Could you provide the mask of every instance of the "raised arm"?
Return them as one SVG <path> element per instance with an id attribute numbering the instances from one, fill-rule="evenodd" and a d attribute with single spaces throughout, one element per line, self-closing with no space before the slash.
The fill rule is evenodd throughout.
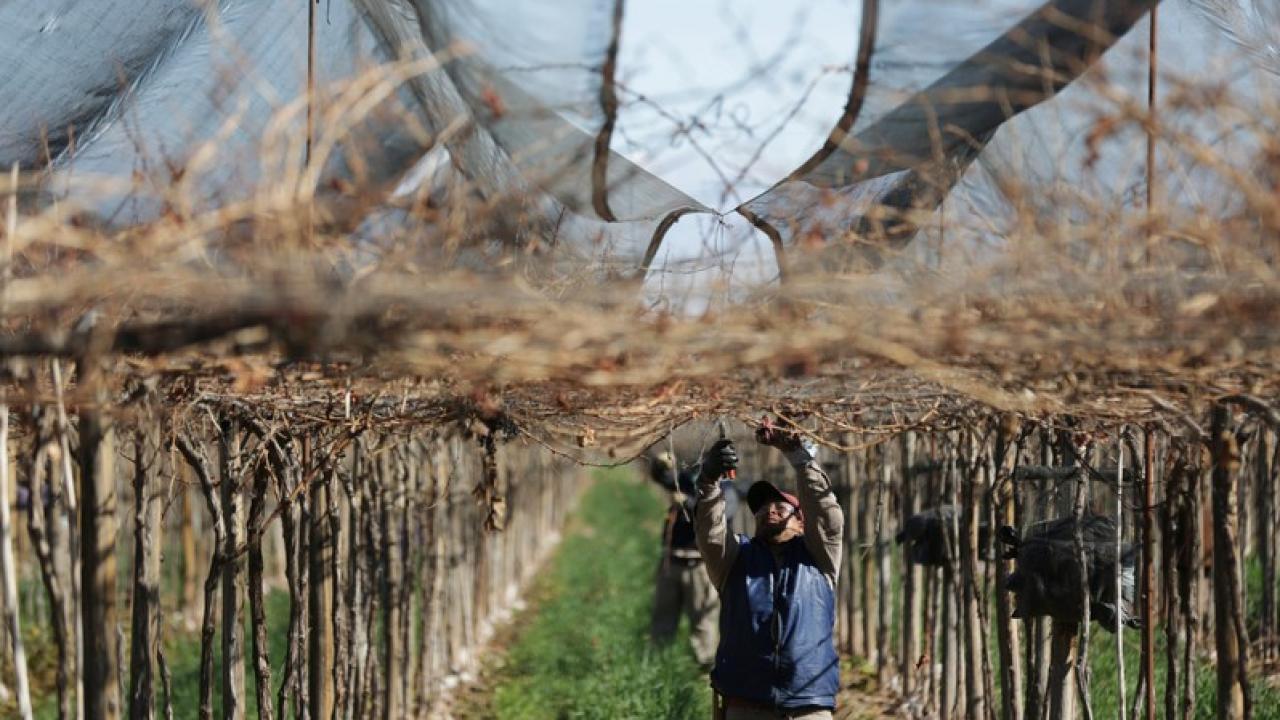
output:
<path id="1" fill-rule="evenodd" d="M 797 473 L 798 496 L 805 519 L 804 542 L 822 571 L 827 574 L 834 585 L 838 577 L 843 546 L 844 514 L 831 487 L 831 481 L 812 456 L 802 448 L 806 456 L 792 461 L 792 454 L 787 454 Z"/>
<path id="2" fill-rule="evenodd" d="M 816 446 L 803 442 L 798 435 L 775 428 L 765 427 L 758 432 L 758 440 L 782 451 L 797 474 L 798 497 L 805 520 L 804 542 L 815 562 L 834 585 L 838 577 L 843 547 L 844 515 L 832 489 L 830 480 L 816 461 Z"/>
<path id="3" fill-rule="evenodd" d="M 719 590 L 727 579 L 738 554 L 738 539 L 728 533 L 725 492 L 720 483 L 720 479 L 728 468 L 736 465 L 737 459 L 736 451 L 731 441 L 721 440 L 711 447 L 704 457 L 701 474 L 697 484 L 698 499 L 695 516 L 696 542 L 713 585 Z"/>

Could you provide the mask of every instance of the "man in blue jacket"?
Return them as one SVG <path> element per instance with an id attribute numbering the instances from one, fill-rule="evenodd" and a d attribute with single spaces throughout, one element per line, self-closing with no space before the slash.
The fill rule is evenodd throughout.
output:
<path id="1" fill-rule="evenodd" d="M 717 716 L 730 720 L 830 720 L 840 684 L 838 658 L 834 643 L 835 589 L 842 548 L 844 518 L 828 478 L 815 460 L 815 446 L 806 446 L 796 434 L 766 427 L 757 432 L 759 442 L 780 449 L 797 473 L 798 498 L 763 480 L 752 484 L 746 497 L 757 526 L 754 538 L 727 532 L 724 497 L 718 480 L 738 463 L 733 441 L 720 440 L 705 453 L 698 483 L 699 498 L 696 511 L 697 542 L 709 576 L 721 597 L 720 640 L 711 677 L 717 696 Z"/>

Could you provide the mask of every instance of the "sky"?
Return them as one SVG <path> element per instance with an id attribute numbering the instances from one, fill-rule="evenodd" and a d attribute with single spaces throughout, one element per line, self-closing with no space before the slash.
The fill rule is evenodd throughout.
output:
<path id="1" fill-rule="evenodd" d="M 703 296 L 732 279 L 735 286 L 749 287 L 777 278 L 777 264 L 769 240 L 731 210 L 788 175 L 822 146 L 844 109 L 852 81 L 862 11 L 861 0 L 811 0 L 803 3 L 772 0 L 633 0 L 623 4 L 622 32 L 615 79 L 620 106 L 610 148 L 705 206 L 726 214 L 687 214 L 667 234 L 649 284 L 659 296 L 679 298 L 683 288 Z M 436 5 L 454 35 L 538 101 L 555 108 L 592 138 L 604 120 L 599 97 L 600 62 L 611 39 L 615 0 L 567 0 L 559 4 L 499 0 L 443 0 Z M 644 232 L 637 247 L 648 245 Z"/>
<path id="2" fill-rule="evenodd" d="M 617 75 L 622 103 L 613 148 L 712 209 L 728 212 L 786 176 L 820 147 L 843 110 L 852 80 L 861 14 L 860 0 L 816 0 L 799 4 L 767 0 L 647 0 L 626 4 Z M 679 298 L 681 286 L 689 290 L 721 287 L 731 266 L 734 282 L 748 285 L 771 278 L 777 271 L 770 242 L 736 213 L 721 216 L 687 215 L 669 232 L 658 261 L 707 260 L 650 276 L 650 290 Z"/>
<path id="3" fill-rule="evenodd" d="M 624 104 L 615 148 L 707 205 L 725 211 L 772 185 L 817 150 L 842 112 L 851 82 L 861 9 L 856 0 L 824 0 L 802 3 L 779 3 L 775 0 L 649 0 L 627 4 L 618 70 Z M 699 125 L 686 135 L 647 102 L 636 101 L 641 94 L 678 120 L 700 119 Z M 703 157 L 691 143 L 695 143 L 711 157 Z"/>

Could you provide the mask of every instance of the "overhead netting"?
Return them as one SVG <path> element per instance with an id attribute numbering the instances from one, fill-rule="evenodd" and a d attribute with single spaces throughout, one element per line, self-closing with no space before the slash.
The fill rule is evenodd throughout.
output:
<path id="1" fill-rule="evenodd" d="M 1087 705 L 1088 632 L 1101 621 L 1122 644 L 1129 620 L 1165 618 L 1167 716 L 1191 717 L 1212 604 L 1220 713 L 1248 717 L 1251 640 L 1274 662 L 1280 621 L 1272 582 L 1263 591 L 1252 640 L 1243 588 L 1245 557 L 1275 579 L 1275 474 L 1280 389 L 1275 14 L 1262 0 L 917 0 L 685 3 L 573 0 L 538 4 L 475 0 L 13 0 L 0 4 L 0 448 L 14 454 L 59 648 L 59 710 L 109 718 L 123 693 L 115 648 L 117 517 L 136 517 L 133 674 L 154 703 L 148 633 L 160 616 L 158 585 L 166 494 L 191 496 L 209 549 L 199 672 L 201 717 L 213 717 L 213 598 L 222 584 L 224 677 L 222 708 L 242 707 L 246 629 L 234 603 L 248 594 L 258 709 L 270 708 L 261 541 L 278 526 L 289 609 L 287 663 L 275 705 L 302 715 L 401 716 L 473 670 L 474 652 L 564 522 L 582 484 L 569 463 L 622 464 L 664 445 L 685 465 L 696 462 L 722 421 L 742 450 L 742 481 L 793 477 L 778 453 L 745 440 L 764 419 L 813 438 L 847 519 L 837 608 L 840 648 L 874 662 L 882 689 L 899 676 L 906 713 L 981 716 L 999 700 L 1008 718 L 1023 687 L 1029 712 L 1071 718 L 1073 665 Z M 923 515 L 921 572 L 893 572 L 891 538 Z M 1027 684 L 1016 678 L 1014 612 L 1027 620 Z M 1153 589 L 1158 514 L 1163 611 L 1133 588 Z M 184 605 L 196 597 L 195 545 L 184 551 Z M 1146 632 L 1145 692 L 1155 693 L 1154 638 Z M 41 521 L 70 528 L 41 553 Z M 0 513 L 0 565 L 17 594 Z"/>
<path id="2" fill-rule="evenodd" d="M 581 459 L 600 449 L 625 459 L 688 418 L 724 415 L 751 422 L 770 409 L 809 413 L 813 432 L 943 427 L 978 410 L 1186 425 L 1197 420 L 1204 401 L 1231 395 L 1266 404 L 1276 393 L 1278 299 L 1270 11 L 1248 0 L 1162 3 L 1158 33 L 1149 34 L 1149 1 L 868 2 L 809 44 L 835 47 L 832 66 L 784 75 L 787 54 L 752 61 L 713 88 L 702 112 L 634 88 L 628 37 L 653 37 L 654 27 L 629 29 L 630 7 L 601 0 L 517 9 L 479 0 L 325 0 L 317 5 L 116 1 L 105 3 L 10 3 L 0 9 L 5 65 L 0 161 L 18 170 L 0 185 L 12 198 L 4 233 L 8 262 L 0 353 L 9 358 L 111 358 L 110 385 L 122 393 L 133 379 L 158 376 L 174 401 L 269 403 L 321 421 L 362 415 L 372 422 L 430 424 L 506 415 L 531 438 Z M 769 183 L 745 163 L 723 174 L 726 195 L 746 200 L 717 206 L 645 166 L 647 136 L 685 141 L 691 157 L 715 161 L 696 141 L 737 93 L 765 86 L 778 94 L 770 124 L 742 123 L 742 143 L 811 132 L 814 145 Z M 840 111 L 817 118 L 810 96 L 824 74 L 841 78 Z M 11 403 L 41 391 L 13 384 Z"/>

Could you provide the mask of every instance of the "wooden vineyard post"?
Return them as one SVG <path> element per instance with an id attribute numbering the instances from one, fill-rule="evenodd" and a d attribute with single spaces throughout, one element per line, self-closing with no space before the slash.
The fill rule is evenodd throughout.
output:
<path id="1" fill-rule="evenodd" d="M 1197 650 L 1201 645 L 1202 604 L 1203 596 L 1200 591 L 1204 569 L 1202 494 L 1203 472 L 1200 464 L 1196 462 L 1186 468 L 1182 488 L 1184 494 L 1182 523 L 1184 552 L 1179 574 L 1181 584 L 1180 593 L 1182 600 L 1180 608 L 1183 617 L 1184 637 L 1181 671 L 1183 688 L 1180 718 L 1187 720 L 1193 716 L 1197 692 L 1195 677 Z M 1197 447 L 1194 454 L 1201 455 Z"/>
<path id="2" fill-rule="evenodd" d="M 1085 547 L 1083 522 L 1090 494 L 1089 474 L 1081 473 L 1075 485 L 1074 499 L 1072 513 L 1074 520 L 1074 547 L 1079 583 L 1079 594 L 1081 610 L 1081 619 L 1078 625 L 1079 641 L 1076 649 L 1075 666 L 1075 679 L 1078 691 L 1083 720 L 1093 720 L 1091 690 L 1092 674 L 1089 667 L 1089 654 L 1091 627 L 1091 605 L 1089 591 L 1091 569 Z"/>
<path id="3" fill-rule="evenodd" d="M 1270 462 L 1273 443 L 1269 445 L 1270 429 L 1264 424 L 1256 433 L 1254 460 L 1254 474 L 1256 490 L 1255 527 L 1255 542 L 1263 579 L 1275 578 L 1276 568 L 1275 547 L 1274 543 L 1277 518 L 1275 512 L 1275 480 Z M 1263 581 L 1259 609 L 1259 634 L 1261 641 L 1262 660 L 1267 663 L 1275 658 L 1276 644 L 1276 603 L 1275 582 Z"/>
<path id="4" fill-rule="evenodd" d="M 1142 567 L 1139 583 L 1141 588 L 1140 605 L 1140 616 L 1142 621 L 1141 666 L 1142 682 L 1144 690 L 1144 720 L 1155 720 L 1156 712 L 1155 677 L 1155 630 L 1157 615 L 1155 609 L 1155 572 L 1156 534 L 1155 509 L 1156 437 L 1151 427 L 1146 427 L 1144 434 L 1144 459 L 1140 476 L 1142 483 Z"/>
<path id="5" fill-rule="evenodd" d="M 1197 574 L 1196 605 L 1199 610 L 1199 630 L 1201 647 L 1207 647 L 1215 642 L 1214 634 L 1215 616 L 1212 562 L 1214 551 L 1213 485 L 1213 466 L 1212 447 L 1206 446 L 1202 450 L 1207 456 L 1202 477 L 1198 486 L 1200 491 L 1198 524 L 1201 530 L 1201 553 L 1198 558 L 1199 570 Z"/>
<path id="6" fill-rule="evenodd" d="M 1081 656 L 1088 650 L 1084 645 L 1077 646 L 1078 639 L 1087 636 L 1088 602 L 1082 608 L 1084 617 L 1080 623 L 1053 619 L 1050 650 L 1049 677 L 1046 699 L 1049 705 L 1048 720 L 1073 720 L 1075 716 L 1075 703 L 1078 685 L 1087 680 L 1079 675 L 1083 669 Z M 1068 505 L 1070 516 L 1076 519 L 1076 530 L 1081 530 L 1079 519 L 1083 512 L 1087 490 L 1083 478 L 1066 482 L 1072 491 Z M 1059 430 L 1056 439 L 1057 448 L 1055 453 L 1061 465 L 1075 465 L 1075 453 L 1071 445 L 1073 441 L 1069 430 Z M 1083 566 L 1082 540 L 1078 535 L 1075 540 L 1074 561 Z M 1080 693 L 1080 701 L 1085 705 L 1086 719 L 1090 720 L 1086 698 Z M 1067 502 L 1068 497 L 1064 496 L 1060 505 Z M 1081 588 L 1081 595 L 1088 594 Z M 1082 572 L 1079 577 L 1084 581 Z"/>
<path id="7" fill-rule="evenodd" d="M 429 706 L 434 681 L 442 672 L 445 665 L 443 658 L 443 643 L 429 641 L 441 635 L 444 613 L 442 602 L 446 569 L 443 540 L 443 531 L 446 521 L 447 477 L 439 460 L 438 443 L 433 443 L 424 454 L 424 470 L 430 473 L 430 490 L 424 512 L 426 546 L 426 578 L 423 584 L 421 605 L 423 616 L 420 643 L 427 647 L 422 675 L 417 682 L 418 712 L 423 715 Z"/>
<path id="8" fill-rule="evenodd" d="M 244 560 L 236 555 L 239 545 L 245 537 L 245 512 L 241 484 L 243 473 L 241 447 L 240 424 L 236 419 L 226 418 L 220 423 L 219 462 L 220 500 L 226 526 L 223 551 L 222 578 L 222 627 L 221 634 L 223 719 L 239 720 L 245 716 L 244 628 L 242 618 L 245 597 Z"/>
<path id="9" fill-rule="evenodd" d="M 335 539 L 332 534 L 329 516 L 332 501 L 332 477 L 323 477 L 314 454 L 317 450 L 308 438 L 304 441 L 303 466 L 308 472 L 315 472 L 310 491 L 310 513 L 305 516 L 309 524 L 308 562 L 309 596 L 307 606 L 309 617 L 307 633 L 308 706 L 313 718 L 329 718 L 333 716 L 336 698 L 333 671 L 335 662 L 334 641 L 334 595 L 333 556 Z"/>
<path id="10" fill-rule="evenodd" d="M 436 441 L 433 453 L 433 465 L 436 478 L 436 504 L 438 509 L 436 514 L 433 547 L 436 557 L 435 569 L 438 575 L 435 592 L 435 619 L 437 637 L 444 641 L 436 641 L 436 677 L 442 677 L 452 668 L 453 654 L 454 613 L 456 606 L 452 603 L 453 591 L 452 574 L 454 533 L 451 526 L 455 508 L 451 501 L 455 483 L 445 441 Z"/>
<path id="11" fill-rule="evenodd" d="M 1164 502 L 1166 510 L 1163 514 L 1161 558 L 1163 567 L 1163 587 L 1161 595 L 1164 622 L 1166 674 L 1165 678 L 1164 717 L 1170 720 L 1178 719 L 1178 680 L 1179 674 L 1178 653 L 1180 645 L 1186 641 L 1183 635 L 1184 628 L 1179 614 L 1180 594 L 1179 590 L 1182 582 L 1180 557 L 1185 551 L 1178 542 L 1179 536 L 1176 530 L 1179 526 L 1184 496 L 1180 486 L 1185 475 L 1185 461 L 1180 457 L 1162 471 L 1166 481 Z"/>
<path id="12" fill-rule="evenodd" d="M 876 633 L 876 662 L 878 687 L 887 688 L 893 670 L 892 651 L 889 633 L 892 622 L 891 559 L 887 541 L 886 522 L 891 489 L 892 471 L 888 456 L 888 447 L 882 444 L 877 455 L 881 464 L 877 492 L 875 524 L 873 534 L 877 572 L 878 595 Z"/>
<path id="13" fill-rule="evenodd" d="M 115 554 L 117 498 L 115 483 L 115 435 L 111 421 L 103 411 L 109 400 L 105 389 L 97 388 L 94 394 L 94 404 L 81 410 L 79 460 L 81 469 L 82 509 L 80 520 L 82 591 L 81 608 L 85 650 L 84 681 L 84 710 L 86 718 L 112 720 L 121 715 L 120 672 L 117 661 L 116 561 Z M 82 386 L 94 386 L 97 373 L 94 360 L 82 359 L 79 364 Z"/>
<path id="14" fill-rule="evenodd" d="M 1005 581 L 1014 564 L 1007 560 L 997 560 L 995 570 L 997 632 L 1000 660 L 1001 720 L 1023 720 L 1023 678 L 1018 627 L 1012 620 L 1012 608 Z M 990 486 L 992 490 L 995 509 L 991 532 L 993 537 L 998 526 L 1007 525 L 1016 527 L 1015 504 L 1016 489 L 1007 470 L 1011 454 L 1015 465 L 1017 451 L 1010 452 L 1010 440 L 1016 429 L 1014 417 L 1006 415 L 1000 418 L 995 441 L 996 445 L 992 462 L 993 470 Z M 1001 557 L 1001 549 L 997 547 L 996 558 Z"/>
<path id="15" fill-rule="evenodd" d="M 9 408 L 7 403 L 0 403 L 0 465 L 0 502 L 3 506 L 0 510 L 0 577 L 3 581 L 3 597 L 0 604 L 11 641 L 12 661 L 14 665 L 17 697 L 19 712 L 24 720 L 29 720 L 32 715 L 26 655 L 21 634 L 20 612 L 18 598 L 16 556 L 13 546 L 14 534 L 11 523 L 9 482 L 10 478 L 9 451 Z M 0 290 L 0 307 L 7 311 L 12 259 L 12 246 L 18 222 L 18 200 L 19 164 L 15 162 L 10 171 L 10 189 L 5 228 L 5 251 Z M 0 688 L 4 687 L 0 680 Z"/>
<path id="16" fill-rule="evenodd" d="M 923 625 L 923 642 L 921 670 L 923 671 L 924 693 L 923 707 L 926 714 L 935 714 L 940 704 L 938 678 L 935 669 L 937 665 L 936 656 L 939 609 L 939 590 L 938 569 L 934 567 L 925 568 L 923 591 L 924 610 Z"/>
<path id="17" fill-rule="evenodd" d="M 206 454 L 186 436 L 178 435 L 176 445 L 197 477 L 210 514 L 212 529 L 214 535 L 209 569 L 204 586 L 204 599 L 202 605 L 200 669 L 199 676 L 199 716 L 201 720 L 211 720 L 213 713 L 213 641 L 216 631 L 216 622 L 213 616 L 214 605 L 222 563 L 226 530 L 221 503 L 215 491 L 212 470 Z"/>
<path id="18" fill-rule="evenodd" d="M 359 439 L 354 439 L 344 459 L 346 470 L 337 471 L 327 492 L 331 520 L 329 524 L 332 537 L 334 604 L 333 618 L 334 662 L 331 675 L 334 686 L 334 710 L 341 718 L 349 706 L 347 680 L 351 664 L 350 639 L 352 634 L 351 593 L 359 558 L 352 553 L 352 539 L 354 535 L 355 520 L 352 515 L 352 500 L 355 485 L 362 471 L 362 446 Z"/>
<path id="19" fill-rule="evenodd" d="M 383 691 L 383 717 L 389 719 L 400 717 L 404 713 L 402 690 L 407 665 L 399 628 L 402 617 L 400 600 L 403 586 L 402 561 L 401 525 L 403 494 L 404 462 L 394 462 L 400 459 L 398 454 L 386 453 L 380 466 L 382 476 L 380 506 L 380 521 L 384 563 L 382 571 L 381 593 L 385 671 Z"/>
<path id="20" fill-rule="evenodd" d="M 959 536 L 953 519 L 948 521 L 943 515 L 942 526 L 943 549 L 942 582 L 938 591 L 938 602 L 941 618 L 938 634 L 942 648 L 942 676 L 938 693 L 938 716 L 945 720 L 955 715 L 957 682 L 956 668 L 959 663 L 959 654 L 956 650 L 956 596 L 955 589 L 956 543 Z M 948 504 L 955 508 L 957 501 L 955 494 L 955 475 L 951 457 L 947 458 L 942 477 L 942 485 L 938 500 L 945 497 Z"/>
<path id="21" fill-rule="evenodd" d="M 1238 448 L 1231 428 L 1232 412 L 1225 404 L 1216 404 L 1213 409 L 1211 437 L 1213 462 L 1213 580 L 1217 683 L 1217 719 L 1222 720 L 1237 720 L 1247 717 L 1248 709 L 1247 654 L 1247 638 L 1244 634 L 1242 615 L 1242 588 L 1237 558 L 1236 471 L 1239 464 Z"/>
<path id="22" fill-rule="evenodd" d="M 1074 720 L 1076 688 L 1074 680 L 1076 661 L 1076 646 L 1078 631 L 1078 624 L 1058 621 L 1053 621 L 1047 694 L 1048 720 Z"/>
<path id="23" fill-rule="evenodd" d="M 920 584 L 921 570 L 909 559 L 910 543 L 903 543 L 901 560 L 903 587 L 901 638 L 902 645 L 899 671 L 903 695 L 911 698 L 916 688 L 914 666 L 920 653 L 919 626 L 921 611 L 920 596 L 917 589 Z M 901 435 L 900 475 L 901 479 L 901 521 L 904 527 L 906 520 L 917 511 L 917 478 L 914 473 L 916 436 L 913 431 L 908 430 Z"/>
<path id="24" fill-rule="evenodd" d="M 60 360 L 54 359 L 50 363 L 57 414 L 57 422 L 63 499 L 66 504 L 68 545 L 70 556 L 70 593 L 69 608 L 74 646 L 74 659 L 72 670 L 75 680 L 75 719 L 84 720 L 84 674 L 82 670 L 84 665 L 83 617 L 80 609 L 82 602 L 81 540 L 78 519 L 79 493 L 76 487 L 69 437 L 70 427 L 63 395 L 62 365 Z"/>
<path id="25" fill-rule="evenodd" d="M 846 504 L 845 550 L 844 555 L 847 571 L 843 573 L 846 589 L 846 617 L 848 644 L 845 649 L 852 654 L 861 657 L 866 657 L 861 587 L 862 563 L 861 541 L 863 521 L 862 512 L 863 508 L 860 497 L 859 470 L 854 452 L 848 449 L 842 455 L 845 480 Z M 852 434 L 845 434 L 841 440 L 846 447 L 852 446 L 855 439 Z"/>
<path id="26" fill-rule="evenodd" d="M 1027 623 L 1028 633 L 1026 664 L 1028 681 L 1023 715 L 1028 720 L 1045 720 L 1049 713 L 1051 672 L 1055 633 L 1050 618 L 1038 616 Z M 1054 486 L 1048 478 L 1035 481 L 1033 498 L 1036 502 L 1027 502 L 1023 512 L 1031 514 L 1031 519 L 1039 521 L 1048 519 L 1051 502 L 1050 491 Z M 1054 448 L 1052 432 L 1042 425 L 1038 434 L 1039 465 L 1048 466 L 1054 463 Z"/>
<path id="27" fill-rule="evenodd" d="M 941 681 L 940 718 L 954 718 L 957 707 L 963 707 L 963 701 L 960 695 L 963 687 L 960 681 L 960 665 L 963 658 L 960 650 L 959 583 L 957 579 L 959 531 L 957 524 L 957 513 L 953 513 L 943 524 L 945 559 L 942 575 L 941 598 L 942 677 Z M 956 465 L 954 442 L 948 442 L 946 446 L 947 458 L 945 462 L 944 489 L 947 504 L 954 508 L 959 508 L 957 485 L 959 480 Z"/>
<path id="28" fill-rule="evenodd" d="M 940 695 L 940 678 L 935 670 L 938 656 L 942 594 L 941 572 L 938 567 L 931 566 L 926 569 L 924 591 L 925 608 L 924 625 L 925 645 L 922 656 L 926 659 L 925 671 L 926 691 L 924 707 L 927 714 L 938 714 L 941 706 Z M 940 504 L 941 464 L 938 460 L 936 435 L 930 435 L 928 445 L 928 463 L 927 482 L 923 502 L 925 506 L 932 507 Z"/>
<path id="29" fill-rule="evenodd" d="M 299 670 L 304 652 L 303 643 L 306 606 L 305 567 L 306 558 L 302 556 L 304 530 L 302 524 L 304 517 L 301 510 L 306 498 L 293 499 L 292 495 L 298 488 L 302 474 L 293 451 L 293 440 L 286 436 L 273 443 L 279 492 L 281 498 L 279 510 L 282 541 L 284 548 L 284 568 L 289 596 L 289 617 L 286 632 L 285 653 L 282 666 L 282 676 L 275 702 L 280 718 L 289 716 L 289 702 L 292 697 L 298 709 L 297 715 L 301 715 L 302 701 L 302 681 Z"/>
<path id="30" fill-rule="evenodd" d="M 431 485 L 434 481 L 425 448 L 422 443 L 416 442 L 412 445 L 411 460 L 416 475 L 406 507 L 407 537 L 412 550 L 413 576 L 411 584 L 406 588 L 405 599 L 411 614 L 405 639 L 412 663 L 407 669 L 405 695 L 406 711 L 414 716 L 424 715 L 426 711 L 425 681 L 428 674 L 430 650 L 419 638 L 430 638 L 428 627 L 432 610 L 429 598 L 431 567 L 429 517 L 430 507 L 433 502 Z"/>
<path id="31" fill-rule="evenodd" d="M 252 652 L 252 663 L 255 680 L 255 696 L 260 720 L 273 720 L 273 707 L 271 669 L 268 647 L 264 590 L 265 572 L 262 544 L 263 523 L 270 475 L 265 465 L 261 465 L 255 470 L 248 519 L 249 544 L 248 551 L 248 598 L 250 609 Z"/>
<path id="32" fill-rule="evenodd" d="M 1120 560 L 1123 556 L 1122 552 L 1124 519 L 1123 508 L 1123 497 L 1125 458 L 1125 448 L 1124 437 L 1127 433 L 1126 427 L 1121 426 L 1116 443 L 1117 457 L 1117 469 L 1114 494 L 1115 522 L 1114 549 L 1116 557 L 1112 579 L 1116 606 L 1114 632 L 1117 672 L 1117 720 L 1125 720 L 1126 696 L 1127 690 L 1123 638 L 1123 621 L 1122 564 Z"/>
<path id="33" fill-rule="evenodd" d="M 860 503 L 864 510 L 858 515 L 858 557 L 860 561 L 859 576 L 862 592 L 861 612 L 863 645 L 861 653 L 864 659 L 872 663 L 878 663 L 879 650 L 876 646 L 877 597 L 876 560 L 873 534 L 875 526 L 873 493 L 878 485 L 868 449 L 860 451 L 856 457 L 860 467 L 859 478 Z"/>
<path id="34" fill-rule="evenodd" d="M 1270 595 L 1268 601 L 1264 596 L 1264 607 L 1270 607 L 1269 620 L 1271 631 L 1271 659 L 1280 658 L 1280 603 L 1277 599 L 1275 578 L 1280 567 L 1280 521 L 1280 499 L 1276 484 L 1280 481 L 1277 476 L 1280 472 L 1280 433 L 1276 433 L 1280 427 L 1272 427 L 1266 435 L 1270 438 L 1272 450 L 1266 484 L 1270 512 L 1265 526 L 1268 535 L 1266 543 L 1269 548 L 1269 566 L 1264 577 L 1273 579 L 1266 584 Z"/>
<path id="35" fill-rule="evenodd" d="M 4 620 L 11 640 L 19 714 L 23 720 L 30 720 L 32 713 L 26 656 L 22 638 L 16 575 L 16 560 L 12 542 L 13 535 L 10 510 L 8 441 L 9 437 L 9 410 L 7 405 L 0 403 L 0 575 L 3 579 L 4 596 L 3 600 Z"/>
<path id="36" fill-rule="evenodd" d="M 414 712 L 414 687 L 421 661 L 423 648 L 414 646 L 413 638 L 422 619 L 422 612 L 414 610 L 414 598 L 420 595 L 421 572 L 425 561 L 420 530 L 418 506 L 424 493 L 422 472 L 423 462 L 419 454 L 420 443 L 412 441 L 406 444 L 403 458 L 406 481 L 402 489 L 402 500 L 397 511 L 401 542 L 403 547 L 401 564 L 403 575 L 402 589 L 399 597 L 401 619 L 398 625 L 398 638 L 405 658 L 399 683 L 396 688 L 403 714 L 410 715 Z"/>
<path id="37" fill-rule="evenodd" d="M 960 591 L 960 606 L 963 611 L 963 641 L 965 669 L 965 693 L 966 699 L 964 717 L 968 720 L 982 720 L 986 717 L 985 690 L 981 659 L 987 644 L 983 634 L 979 608 L 978 559 L 978 536 L 981 501 L 978 490 L 981 469 L 978 462 L 977 441 L 972 431 L 966 431 L 961 450 L 961 472 L 955 480 L 961 484 L 961 503 L 957 506 L 960 518 L 959 555 L 961 574 Z"/>
<path id="38" fill-rule="evenodd" d="M 69 580 L 59 559 L 69 557 L 69 548 L 62 527 L 62 514 L 65 507 L 65 498 L 61 497 L 61 485 L 54 475 L 54 457 L 60 454 L 56 442 L 51 409 L 36 406 L 32 415 L 36 433 L 26 465 L 30 498 L 48 498 L 46 502 L 29 503 L 27 528 L 48 599 L 53 638 L 57 648 L 57 669 L 55 675 L 57 689 L 59 718 L 74 718 L 77 696 L 72 694 L 71 681 L 74 670 L 70 605 L 68 596 Z"/>
<path id="39" fill-rule="evenodd" d="M 160 565 L 163 534 L 162 516 L 163 494 L 158 469 L 161 455 L 157 420 L 149 398 L 146 405 L 148 411 L 141 415 L 135 434 L 134 450 L 135 538 L 132 628 L 131 675 L 129 698 L 129 715 L 138 720 L 148 720 L 154 716 L 156 691 L 159 684 L 159 656 L 161 645 L 161 604 Z"/>

